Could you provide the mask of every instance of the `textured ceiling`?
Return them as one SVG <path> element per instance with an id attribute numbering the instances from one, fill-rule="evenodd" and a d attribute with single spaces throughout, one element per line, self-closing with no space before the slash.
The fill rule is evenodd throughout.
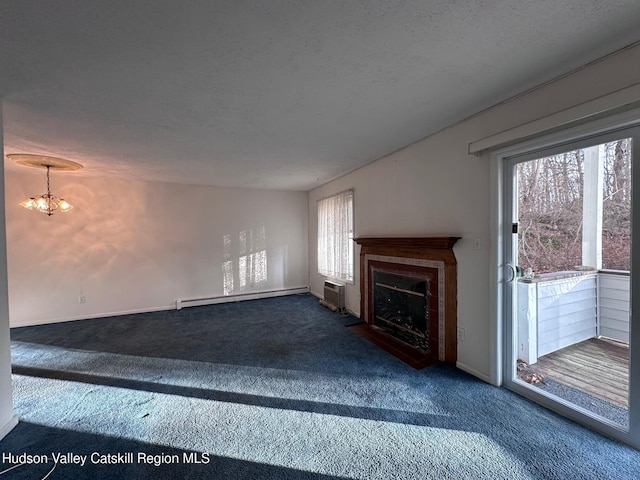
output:
<path id="1" fill-rule="evenodd" d="M 556 77 L 640 39 L 640 2 L 636 0 L 538 0 L 387 0 L 351 1 L 319 0 L 259 1 L 254 0 L 192 1 L 124 0 L 1 0 L 0 5 L 0 94 L 3 98 L 5 152 L 49 154 L 85 164 L 84 175 L 115 175 L 128 178 L 223 186 L 307 190 L 368 163 L 525 90 Z"/>

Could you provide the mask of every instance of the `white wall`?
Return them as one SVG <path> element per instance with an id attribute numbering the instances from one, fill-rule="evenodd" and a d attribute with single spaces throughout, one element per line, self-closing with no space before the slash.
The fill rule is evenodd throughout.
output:
<path id="1" fill-rule="evenodd" d="M 307 193 L 291 192 L 219 188 L 162 183 L 135 182 L 106 178 L 89 178 L 73 172 L 52 172 L 52 191 L 75 205 L 71 212 L 50 216 L 24 209 L 17 204 L 27 197 L 46 191 L 45 171 L 11 168 L 6 173 L 6 200 L 10 319 L 13 326 L 86 318 L 120 313 L 172 308 L 176 300 L 223 295 L 223 261 L 233 261 L 235 280 L 233 294 L 308 286 Z M 256 247 L 266 250 L 268 265 L 266 281 L 239 288 L 238 262 L 242 255 L 239 238 L 242 232 L 264 233 L 264 244 Z M 226 235 L 232 242 L 225 252 L 224 241 Z M 86 296 L 86 303 L 79 304 L 79 295 Z"/>
<path id="2" fill-rule="evenodd" d="M 4 163 L 0 170 L 0 439 L 2 439 L 17 422 L 13 414 L 10 345 L 9 316 L 7 286 L 7 271 L 4 211 Z M 0 101 L 0 145 L 3 145 L 3 136 L 2 105 Z"/>
<path id="3" fill-rule="evenodd" d="M 491 379 L 491 325 L 497 321 L 489 316 L 492 308 L 490 247 L 491 185 L 489 154 L 477 157 L 468 154 L 468 144 L 503 131 L 566 109 L 640 82 L 640 47 L 635 47 L 584 68 L 566 77 L 498 106 L 309 192 L 310 286 L 312 293 L 321 295 L 323 278 L 317 274 L 316 246 L 317 230 L 316 200 L 348 188 L 354 188 L 355 236 L 417 236 L 456 235 L 464 237 L 453 247 L 458 263 L 458 325 L 465 329 L 465 341 L 458 344 L 458 366 L 486 380 Z M 347 288 L 347 308 L 359 313 L 359 268 L 356 264 L 356 284 Z M 481 249 L 473 250 L 473 237 L 481 238 Z"/>

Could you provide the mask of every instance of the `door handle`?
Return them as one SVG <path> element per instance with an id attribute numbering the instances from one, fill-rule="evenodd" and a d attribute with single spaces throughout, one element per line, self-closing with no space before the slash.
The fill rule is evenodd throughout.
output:
<path id="1" fill-rule="evenodd" d="M 516 271 L 515 267 L 511 264 L 507 262 L 505 265 L 508 267 L 511 273 L 511 278 L 508 279 L 507 282 L 510 283 L 514 281 L 516 277 Z"/>

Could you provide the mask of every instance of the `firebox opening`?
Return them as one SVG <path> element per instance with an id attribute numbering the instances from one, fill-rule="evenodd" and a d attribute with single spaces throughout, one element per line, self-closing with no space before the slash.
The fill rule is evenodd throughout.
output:
<path id="1" fill-rule="evenodd" d="M 395 337 L 413 347 L 426 352 L 430 352 L 429 337 L 429 318 L 430 284 L 431 276 L 414 277 L 409 275 L 373 270 L 373 311 L 372 326 Z"/>

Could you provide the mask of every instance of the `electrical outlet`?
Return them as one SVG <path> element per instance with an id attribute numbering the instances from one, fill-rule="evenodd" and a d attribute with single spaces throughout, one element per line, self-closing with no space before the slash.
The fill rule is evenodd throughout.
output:
<path id="1" fill-rule="evenodd" d="M 80 295 L 78 299 L 78 302 L 82 304 L 85 303 L 86 303 L 86 297 L 84 295 Z"/>
<path id="2" fill-rule="evenodd" d="M 464 328 L 461 327 L 457 327 L 457 340 L 461 342 L 463 342 L 465 339 L 465 332 Z"/>

